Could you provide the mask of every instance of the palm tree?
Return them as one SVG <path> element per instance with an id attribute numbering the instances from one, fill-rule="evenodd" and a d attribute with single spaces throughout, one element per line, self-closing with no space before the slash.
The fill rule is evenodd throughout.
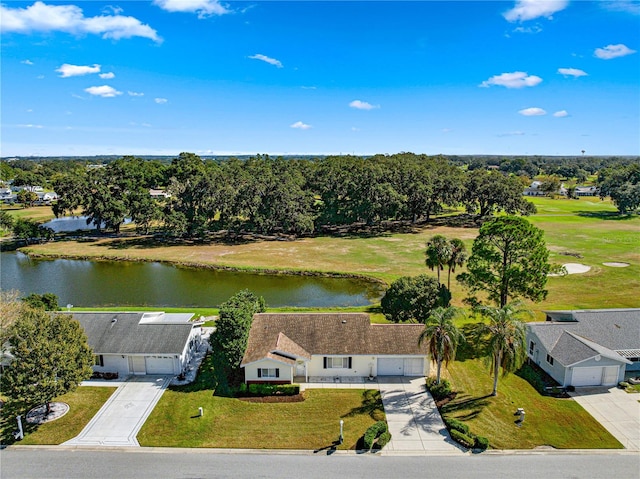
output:
<path id="1" fill-rule="evenodd" d="M 451 247 L 447 238 L 442 235 L 434 235 L 427 243 L 427 247 L 425 252 L 426 258 L 425 262 L 426 266 L 432 270 L 436 269 L 437 271 L 438 282 L 440 285 L 440 272 L 448 262 L 451 255 Z"/>
<path id="2" fill-rule="evenodd" d="M 436 361 L 437 367 L 437 374 L 436 381 L 439 385 L 441 374 L 441 366 L 443 361 L 447 367 L 450 360 L 455 359 L 455 355 L 458 344 L 465 338 L 455 325 L 453 321 L 463 313 L 460 309 L 453 307 L 439 307 L 431 311 L 425 322 L 425 327 L 420 336 L 418 342 L 419 345 L 426 341 L 428 346 L 428 354 Z"/>
<path id="3" fill-rule="evenodd" d="M 447 287 L 450 291 L 450 277 L 452 272 L 455 273 L 456 267 L 461 266 L 466 262 L 468 257 L 466 247 L 463 241 L 457 238 L 453 238 L 455 239 L 450 240 L 450 247 L 451 253 L 449 259 L 447 263 L 448 267 Z"/>
<path id="4" fill-rule="evenodd" d="M 490 373 L 494 378 L 492 396 L 497 396 L 498 378 L 500 367 L 504 376 L 518 369 L 526 357 L 525 324 L 519 319 L 524 315 L 533 316 L 532 312 L 526 308 L 522 302 L 516 301 L 501 307 L 484 306 L 479 308 L 479 312 L 488 322 L 479 323 L 476 328 L 478 338 L 487 338 L 488 362 L 490 366 Z"/>

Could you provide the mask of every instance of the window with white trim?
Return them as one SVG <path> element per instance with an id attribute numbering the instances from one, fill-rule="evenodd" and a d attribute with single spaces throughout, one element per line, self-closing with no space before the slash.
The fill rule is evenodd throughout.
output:
<path id="1" fill-rule="evenodd" d="M 555 364 L 554 363 L 554 361 L 553 357 L 548 354 L 546 356 L 546 361 L 551 365 Z"/>
<path id="2" fill-rule="evenodd" d="M 533 355 L 534 350 L 536 343 L 534 341 L 530 341 L 529 348 L 529 354 Z"/>
<path id="3" fill-rule="evenodd" d="M 351 366 L 351 357 L 325 357 L 325 369 L 349 369 Z"/>
<path id="4" fill-rule="evenodd" d="M 97 366 L 103 367 L 104 366 L 104 362 L 103 355 L 94 355 L 94 365 Z"/>
<path id="5" fill-rule="evenodd" d="M 259 368 L 258 371 L 258 377 L 261 378 L 278 378 L 279 376 L 279 368 Z"/>

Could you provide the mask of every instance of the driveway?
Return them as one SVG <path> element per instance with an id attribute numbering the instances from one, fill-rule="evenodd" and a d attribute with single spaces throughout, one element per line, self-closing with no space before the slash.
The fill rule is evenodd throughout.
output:
<path id="1" fill-rule="evenodd" d="M 640 451 L 640 398 L 640 394 L 630 394 L 616 387 L 611 388 L 595 387 L 576 388 L 575 392 L 570 393 L 573 399 L 577 402 L 599 422 L 628 449 L 634 451 Z"/>
<path id="2" fill-rule="evenodd" d="M 373 381 L 358 377 L 350 378 L 341 378 L 341 382 L 335 382 L 332 378 L 310 377 L 308 383 L 301 383 L 301 389 L 318 388 L 328 388 L 378 389 L 381 394 L 387 421 L 392 438 L 389 444 L 384 447 L 382 453 L 386 455 L 395 454 L 417 454 L 426 452 L 440 454 L 461 454 L 463 449 L 451 439 L 432 397 L 426 390 L 424 377 L 413 378 L 396 376 L 392 377 L 381 377 Z"/>
<path id="3" fill-rule="evenodd" d="M 426 391 L 424 378 L 394 377 L 379 377 L 378 382 L 392 439 L 384 449 L 383 453 L 410 453 L 423 452 L 449 454 L 461 454 L 463 450 L 451 439 L 433 399 L 430 393 Z"/>
<path id="4" fill-rule="evenodd" d="M 136 436 L 142 426 L 162 395 L 171 380 L 171 376 L 132 376 L 120 386 L 81 432 L 78 436 L 64 443 L 64 445 L 93 446 L 139 446 Z"/>

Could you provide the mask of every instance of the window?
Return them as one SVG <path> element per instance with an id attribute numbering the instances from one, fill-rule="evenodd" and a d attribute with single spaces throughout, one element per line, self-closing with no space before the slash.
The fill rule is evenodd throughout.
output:
<path id="1" fill-rule="evenodd" d="M 278 378 L 279 376 L 279 368 L 259 368 L 258 371 L 258 378 Z"/>
<path id="2" fill-rule="evenodd" d="M 531 341 L 530 340 L 529 350 L 529 354 L 533 354 L 535 346 L 535 342 Z"/>
<path id="3" fill-rule="evenodd" d="M 351 369 L 352 358 L 350 357 L 324 357 L 324 369 Z"/>
<path id="4" fill-rule="evenodd" d="M 104 366 L 104 362 L 103 355 L 94 355 L 94 365 L 97 366 L 103 367 Z"/>
<path id="5" fill-rule="evenodd" d="M 548 364 L 552 365 L 554 364 L 554 360 L 553 357 L 548 354 L 547 353 L 546 359 L 547 363 L 550 363 Z"/>

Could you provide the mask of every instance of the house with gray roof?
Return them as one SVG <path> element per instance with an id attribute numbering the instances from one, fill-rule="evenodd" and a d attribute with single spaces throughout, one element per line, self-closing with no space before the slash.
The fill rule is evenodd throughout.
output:
<path id="1" fill-rule="evenodd" d="M 363 313 L 318 313 L 304 314 L 291 313 L 287 314 L 255 314 L 249 334 L 248 343 L 241 365 L 244 370 L 246 383 L 270 382 L 279 384 L 308 381 L 310 377 L 334 377 L 421 376 L 428 374 L 429 364 L 426 357 L 426 348 L 418 346 L 418 339 L 425 326 L 418 324 L 371 324 L 368 315 Z"/>
<path id="2" fill-rule="evenodd" d="M 528 357 L 545 371 L 562 386 L 610 386 L 624 380 L 625 373 L 636 371 L 640 374 L 640 308 L 623 309 L 580 310 L 546 311 L 547 318 L 545 322 L 527 323 Z"/>
<path id="3" fill-rule="evenodd" d="M 93 349 L 95 357 L 94 371 L 105 373 L 117 372 L 119 376 L 156 374 L 169 375 L 178 375 L 183 372 L 202 342 L 201 322 L 191 321 L 193 314 L 169 314 L 162 312 L 73 312 L 60 314 L 69 314 L 80 323 L 87 336 L 89 346 Z"/>

